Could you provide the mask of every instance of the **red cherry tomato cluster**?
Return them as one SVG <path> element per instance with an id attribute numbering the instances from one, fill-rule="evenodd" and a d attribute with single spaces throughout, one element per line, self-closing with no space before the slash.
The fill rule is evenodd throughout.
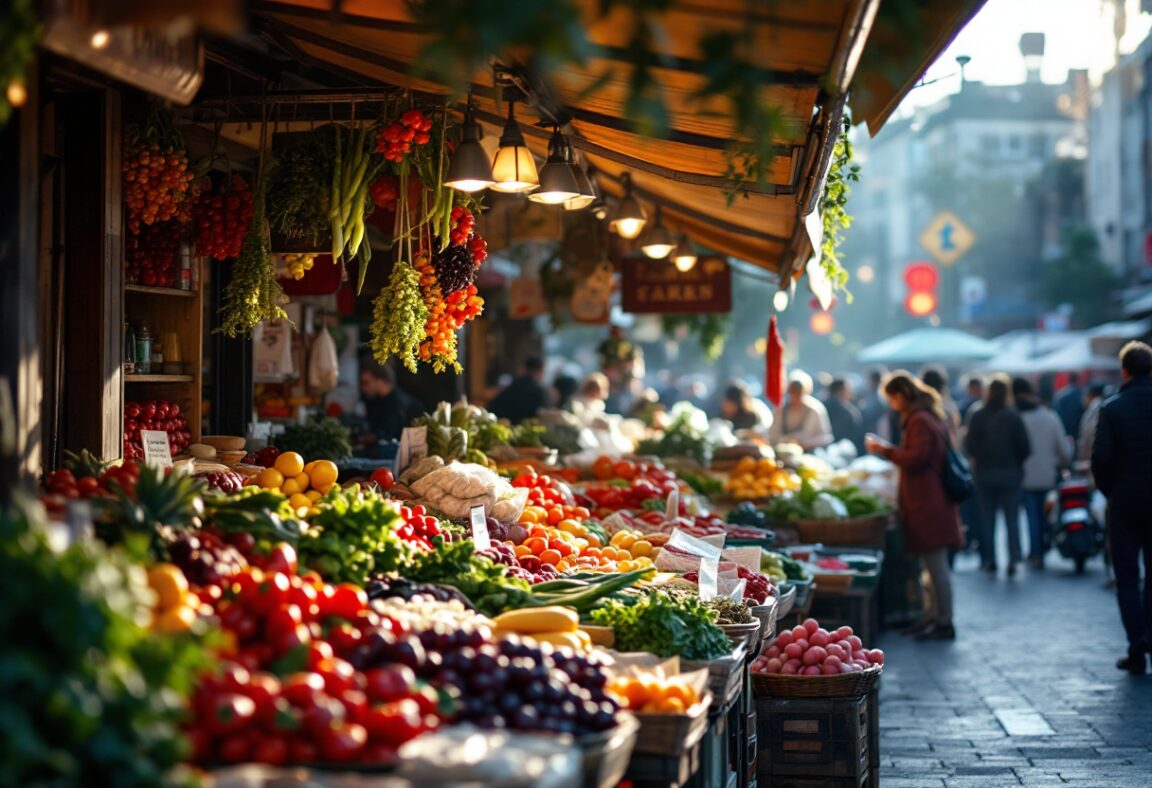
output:
<path id="1" fill-rule="evenodd" d="M 387 210 L 395 209 L 399 196 L 399 187 L 395 177 L 385 174 L 372 183 L 369 188 L 369 193 L 375 205 L 380 208 Z"/>
<path id="2" fill-rule="evenodd" d="M 381 128 L 377 133 L 376 152 L 384 154 L 384 158 L 389 161 L 400 162 L 412 151 L 412 147 L 429 143 L 432 121 L 418 109 L 408 109 L 399 119 Z"/>
<path id="3" fill-rule="evenodd" d="M 313 575 L 306 577 L 251 568 L 241 572 L 213 603 L 222 627 L 234 640 L 219 671 L 203 676 L 194 692 L 189 733 L 194 745 L 194 758 L 198 763 L 255 761 L 276 765 L 288 763 L 311 764 L 390 763 L 401 744 L 440 725 L 440 697 L 435 690 L 418 681 L 412 668 L 401 660 L 369 666 L 366 655 L 415 653 L 420 641 L 407 637 L 400 624 L 371 610 L 364 589 L 348 584 L 330 586 Z"/>
<path id="4" fill-rule="evenodd" d="M 63 511 L 67 500 L 88 499 L 95 497 L 113 497 L 118 489 L 130 496 L 133 496 L 140 469 L 135 462 L 128 460 L 119 466 L 109 466 L 99 477 L 93 476 L 76 477 L 72 471 L 67 469 L 60 469 L 47 474 L 44 483 L 45 489 L 44 504 L 49 511 Z"/>
<path id="5" fill-rule="evenodd" d="M 443 534 L 440 523 L 436 517 L 429 515 L 424 506 L 419 505 L 412 507 L 401 507 L 400 514 L 405 524 L 396 530 L 397 535 L 406 540 L 417 544 L 429 550 L 433 549 L 432 539 Z"/>
<path id="6" fill-rule="evenodd" d="M 175 287 L 179 271 L 179 248 L 183 230 L 178 222 L 172 221 L 144 226 L 137 234 L 128 234 L 125 246 L 125 276 L 128 284 L 162 287 Z"/>
<path id="7" fill-rule="evenodd" d="M 547 475 L 539 475 L 532 469 L 523 472 L 513 479 L 512 484 L 515 487 L 528 489 L 527 505 L 546 509 L 548 524 L 553 525 L 567 519 L 579 521 L 589 518 L 590 514 L 588 507 L 577 506 L 570 490 L 564 482 Z"/>
<path id="8" fill-rule="evenodd" d="M 191 439 L 187 421 L 181 414 L 180 405 L 162 400 L 151 400 L 141 403 L 129 401 L 125 403 L 124 416 L 124 450 L 126 459 L 143 459 L 143 446 L 140 434 L 142 430 L 154 430 L 167 432 L 170 450 L 173 455 L 178 454 L 190 445 Z"/>
<path id="9" fill-rule="evenodd" d="M 475 218 L 473 214 L 468 210 L 461 206 L 454 206 L 451 211 L 451 219 L 453 223 L 450 233 L 450 243 L 457 245 L 463 245 L 474 232 Z"/>
<path id="10" fill-rule="evenodd" d="M 141 227 L 177 218 L 186 213 L 194 176 L 190 169 L 187 157 L 183 151 L 161 147 L 154 143 L 130 148 L 124 153 L 123 172 L 123 189 L 127 226 L 130 233 L 137 234 Z"/>
<path id="11" fill-rule="evenodd" d="M 200 194 L 193 211 L 196 228 L 196 246 L 198 254 L 209 256 L 218 260 L 230 259 L 239 255 L 243 241 L 252 222 L 254 207 L 253 195 L 245 179 L 239 175 L 234 175 L 215 193 L 205 191 Z"/>

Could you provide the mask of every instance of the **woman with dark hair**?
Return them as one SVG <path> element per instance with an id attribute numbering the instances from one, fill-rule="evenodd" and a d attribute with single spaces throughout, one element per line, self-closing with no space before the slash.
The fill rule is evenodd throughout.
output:
<path id="1" fill-rule="evenodd" d="M 764 426 L 764 422 L 756 408 L 752 397 L 747 388 L 741 383 L 733 383 L 726 388 L 721 403 L 721 413 L 723 418 L 731 422 L 734 429 L 753 429 Z"/>
<path id="2" fill-rule="evenodd" d="M 955 638 L 948 556 L 949 548 L 962 547 L 963 539 L 957 507 L 947 496 L 943 484 L 946 459 L 947 433 L 942 405 L 938 394 L 908 372 L 898 371 L 887 378 L 883 387 L 889 406 L 900 415 L 901 423 L 901 444 L 895 447 L 873 435 L 866 436 L 867 449 L 885 457 L 900 468 L 898 502 L 906 550 L 921 558 L 925 571 L 921 579 L 928 601 L 923 621 L 906 632 L 924 640 L 951 640 Z"/>
<path id="3" fill-rule="evenodd" d="M 1024 476 L 1024 464 L 1031 452 L 1031 445 L 1023 420 L 1012 404 L 1009 379 L 1004 375 L 993 375 L 988 385 L 984 406 L 972 414 L 964 442 L 964 449 L 971 462 L 977 497 L 981 507 L 985 538 L 981 540 L 982 563 L 984 570 L 994 575 L 998 571 L 995 542 L 997 515 L 1002 510 L 1007 530 L 1009 556 L 1007 569 L 1009 577 L 1015 577 L 1017 564 L 1021 559 L 1019 519 L 1020 498 Z"/>
<path id="4" fill-rule="evenodd" d="M 1018 377 L 1012 380 L 1012 392 L 1029 438 L 1031 451 L 1024 465 L 1022 497 L 1029 528 L 1030 543 L 1029 564 L 1036 569 L 1044 569 L 1044 558 L 1048 545 L 1048 532 L 1044 504 L 1048 494 L 1056 485 L 1060 469 L 1072 460 L 1070 441 L 1056 412 L 1042 403 L 1028 380 Z"/>
<path id="5" fill-rule="evenodd" d="M 931 365 L 920 369 L 920 378 L 923 383 L 937 392 L 940 398 L 950 439 L 954 444 L 958 442 L 958 433 L 961 421 L 959 411 L 951 395 L 949 388 L 949 381 L 947 373 L 942 367 Z"/>

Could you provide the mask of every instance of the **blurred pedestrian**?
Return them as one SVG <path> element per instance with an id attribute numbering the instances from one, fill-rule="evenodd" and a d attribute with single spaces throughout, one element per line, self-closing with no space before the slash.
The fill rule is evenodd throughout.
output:
<path id="1" fill-rule="evenodd" d="M 811 395 L 812 389 L 812 379 L 800 370 L 791 374 L 785 402 L 774 416 L 769 435 L 770 442 L 774 444 L 786 441 L 797 443 L 806 451 L 829 445 L 833 439 L 827 412 L 822 403 Z"/>
<path id="2" fill-rule="evenodd" d="M 864 432 L 879 432 L 879 422 L 889 411 L 886 400 L 881 390 L 885 372 L 879 369 L 875 369 L 869 372 L 867 382 L 856 404 L 861 416 L 861 421 Z"/>
<path id="3" fill-rule="evenodd" d="M 941 405 L 944 410 L 946 424 L 952 445 L 957 445 L 958 439 L 958 433 L 961 421 L 959 410 L 954 401 L 948 386 L 948 374 L 943 368 L 936 366 L 928 366 L 921 369 L 919 377 L 923 383 L 936 391 L 941 400 Z"/>
<path id="4" fill-rule="evenodd" d="M 1107 385 L 1102 382 L 1093 382 L 1085 390 L 1085 412 L 1079 427 L 1076 459 L 1080 462 L 1091 462 L 1093 447 L 1100 410 L 1105 400 Z"/>
<path id="5" fill-rule="evenodd" d="M 1053 400 L 1055 409 L 1063 424 L 1066 434 L 1076 436 L 1085 410 L 1084 401 L 1084 393 L 1080 386 L 1080 377 L 1078 373 L 1072 372 L 1067 375 L 1067 385 L 1058 392 Z"/>
<path id="6" fill-rule="evenodd" d="M 977 374 L 968 376 L 965 386 L 964 396 L 961 400 L 958 406 L 962 422 L 966 420 L 973 406 L 982 403 L 984 396 L 984 384 L 983 377 Z"/>
<path id="7" fill-rule="evenodd" d="M 1002 511 L 1007 531 L 1009 556 L 1007 567 L 1009 577 L 1015 577 L 1017 564 L 1021 559 L 1019 518 L 1020 496 L 1023 480 L 1023 465 L 1031 451 L 1028 436 L 1023 421 L 1011 402 L 1010 382 L 1005 375 L 993 375 L 989 383 L 983 407 L 972 414 L 964 443 L 964 451 L 970 457 L 977 496 L 981 506 L 984 531 L 981 546 L 983 568 L 993 575 L 998 571 L 995 542 L 997 514 Z"/>
<path id="8" fill-rule="evenodd" d="M 1029 564 L 1038 570 L 1044 568 L 1044 556 L 1048 548 L 1048 531 L 1044 505 L 1047 496 L 1056 486 L 1060 469 L 1068 465 L 1072 457 L 1068 438 L 1058 415 L 1040 401 L 1028 380 L 1018 377 L 1012 380 L 1013 397 L 1027 432 L 1031 451 L 1024 465 L 1024 475 L 1022 487 L 1022 499 L 1029 527 L 1030 545 Z"/>
<path id="9" fill-rule="evenodd" d="M 361 444 L 368 446 L 375 445 L 380 441 L 399 440 L 404 429 L 422 410 L 421 404 L 397 385 L 395 373 L 391 367 L 380 365 L 369 359 L 361 362 L 360 388 L 368 430 L 360 439 Z"/>
<path id="10" fill-rule="evenodd" d="M 1152 522 L 1148 519 L 1152 506 L 1152 353 L 1152 348 L 1141 342 L 1129 342 L 1120 352 L 1122 383 L 1120 392 L 1101 406 L 1092 454 L 1092 469 L 1097 487 L 1107 497 L 1111 555 L 1116 579 L 1117 600 L 1128 641 L 1128 656 L 1117 662 L 1117 667 L 1135 674 L 1144 674 L 1147 668 L 1146 655 L 1152 635 Z M 1142 599 L 1140 585 L 1140 564 L 1143 559 L 1144 588 Z"/>
<path id="11" fill-rule="evenodd" d="M 745 384 L 735 381 L 726 388 L 721 404 L 721 416 L 732 423 L 734 429 L 755 429 L 766 426 L 769 422 L 765 420 L 763 412 L 757 407 L 754 399 Z"/>
<path id="12" fill-rule="evenodd" d="M 853 394 L 851 385 L 845 378 L 837 377 L 832 380 L 828 388 L 829 395 L 824 404 L 829 420 L 834 441 L 849 440 L 854 446 L 858 454 L 864 452 L 864 431 L 861 413 L 852 402 Z"/>
<path id="13" fill-rule="evenodd" d="M 603 373 L 595 372 L 588 374 L 581 383 L 579 393 L 572 399 L 573 409 L 577 414 L 584 413 L 599 415 L 605 413 L 605 401 L 608 395 L 609 387 L 608 379 Z"/>
<path id="14" fill-rule="evenodd" d="M 900 468 L 898 506 L 907 551 L 920 557 L 925 570 L 921 580 L 929 603 L 922 621 L 905 632 L 923 640 L 951 640 L 955 638 L 953 615 L 953 599 L 948 560 L 949 549 L 961 547 L 963 540 L 957 508 L 945 492 L 943 480 L 946 458 L 946 430 L 943 410 L 938 394 L 907 372 L 897 371 L 888 378 L 883 387 L 889 405 L 902 419 L 901 442 L 897 447 L 870 434 L 866 440 L 868 450 L 884 456 Z"/>
<path id="15" fill-rule="evenodd" d="M 522 373 L 488 403 L 488 410 L 500 418 L 507 419 L 514 424 L 537 416 L 540 409 L 548 406 L 548 393 L 543 383 L 544 377 L 544 363 L 542 359 L 534 356 L 527 359 L 523 365 Z"/>

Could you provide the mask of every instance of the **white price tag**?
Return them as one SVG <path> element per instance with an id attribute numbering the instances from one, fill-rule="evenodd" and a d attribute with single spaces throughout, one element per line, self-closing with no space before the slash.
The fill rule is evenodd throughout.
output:
<path id="1" fill-rule="evenodd" d="M 164 431 L 150 430 L 141 430 L 140 434 L 143 446 L 145 465 L 163 468 L 171 468 L 173 464 L 168 433 Z"/>
<path id="2" fill-rule="evenodd" d="M 483 505 L 476 505 L 471 508 L 470 513 L 470 518 L 472 537 L 476 551 L 480 551 L 487 550 L 491 545 L 491 540 L 487 525 L 487 519 Z"/>
<path id="3" fill-rule="evenodd" d="M 718 593 L 718 561 L 714 558 L 702 558 L 700 563 L 699 578 L 699 598 L 704 601 L 710 600 L 716 597 Z"/>

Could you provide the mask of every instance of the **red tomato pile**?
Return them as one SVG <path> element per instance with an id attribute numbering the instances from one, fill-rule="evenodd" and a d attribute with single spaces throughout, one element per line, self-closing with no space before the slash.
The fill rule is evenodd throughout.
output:
<path id="1" fill-rule="evenodd" d="M 193 178 L 187 157 L 183 151 L 169 148 L 163 149 L 156 143 L 148 145 L 139 145 L 125 151 L 123 165 L 123 190 L 127 225 L 130 233 L 139 234 L 142 225 L 150 225 L 175 218 L 186 206 Z"/>
<path id="2" fill-rule="evenodd" d="M 554 525 L 565 520 L 583 521 L 591 515 L 586 507 L 576 505 L 570 489 L 563 482 L 548 475 L 538 475 L 534 470 L 530 469 L 521 473 L 512 480 L 512 486 L 528 489 L 527 506 L 544 509 L 546 513 L 544 520 L 538 524 Z"/>
<path id="3" fill-rule="evenodd" d="M 385 650 L 408 638 L 398 623 L 371 610 L 364 590 L 349 584 L 330 586 L 313 575 L 305 577 L 250 568 L 237 574 L 228 591 L 214 603 L 223 629 L 234 639 L 221 671 L 203 677 L 195 690 L 190 731 L 197 763 L 256 761 L 276 765 L 288 763 L 312 764 L 389 763 L 401 744 L 440 725 L 440 695 L 418 679 L 410 666 L 390 663 L 361 671 L 352 666 L 368 651 Z"/>
<path id="4" fill-rule="evenodd" d="M 430 132 L 433 122 L 419 110 L 413 108 L 406 111 L 399 120 L 388 124 L 380 129 L 377 135 L 375 152 L 384 154 L 386 161 L 401 162 L 407 154 L 411 153 L 413 146 L 427 144 L 430 140 Z"/>
<path id="5" fill-rule="evenodd" d="M 197 253 L 221 260 L 234 258 L 239 255 L 243 241 L 251 224 L 254 210 L 252 193 L 245 179 L 239 175 L 232 175 L 225 185 L 214 192 L 202 191 L 194 207 Z"/>
<path id="6" fill-rule="evenodd" d="M 782 631 L 769 647 L 754 661 L 752 668 L 754 672 L 772 673 L 787 675 L 833 675 L 859 672 L 875 665 L 884 665 L 884 652 L 878 649 L 865 650 L 860 638 L 854 634 L 851 627 L 843 626 L 832 632 L 823 629 L 815 619 L 810 618 L 791 630 Z"/>
<path id="7" fill-rule="evenodd" d="M 62 469 L 51 472 L 45 477 L 45 491 L 44 502 L 49 511 L 63 511 L 66 499 L 87 499 L 95 497 L 114 497 L 116 489 L 120 489 L 130 496 L 134 493 L 135 485 L 139 475 L 139 466 L 131 460 L 126 460 L 121 466 L 109 466 L 99 477 L 90 476 L 77 478 L 70 469 Z"/>
<path id="8" fill-rule="evenodd" d="M 159 287 L 175 287 L 179 271 L 179 243 L 184 230 L 178 222 L 172 221 L 145 226 L 136 234 L 129 234 L 125 244 L 125 276 L 128 283 Z"/>
<path id="9" fill-rule="evenodd" d="M 143 459 L 143 446 L 140 434 L 142 430 L 154 430 L 167 432 L 170 450 L 174 457 L 190 445 L 191 439 L 187 421 L 181 414 L 180 405 L 162 400 L 150 400 L 142 403 L 129 401 L 125 403 L 124 450 L 126 459 Z"/>
<path id="10" fill-rule="evenodd" d="M 400 508 L 400 515 L 405 524 L 396 529 L 396 534 L 406 541 L 413 542 L 429 551 L 433 550 L 432 539 L 442 534 L 440 523 L 437 518 L 428 514 L 424 506 L 418 505 L 410 508 L 406 506 Z"/>

